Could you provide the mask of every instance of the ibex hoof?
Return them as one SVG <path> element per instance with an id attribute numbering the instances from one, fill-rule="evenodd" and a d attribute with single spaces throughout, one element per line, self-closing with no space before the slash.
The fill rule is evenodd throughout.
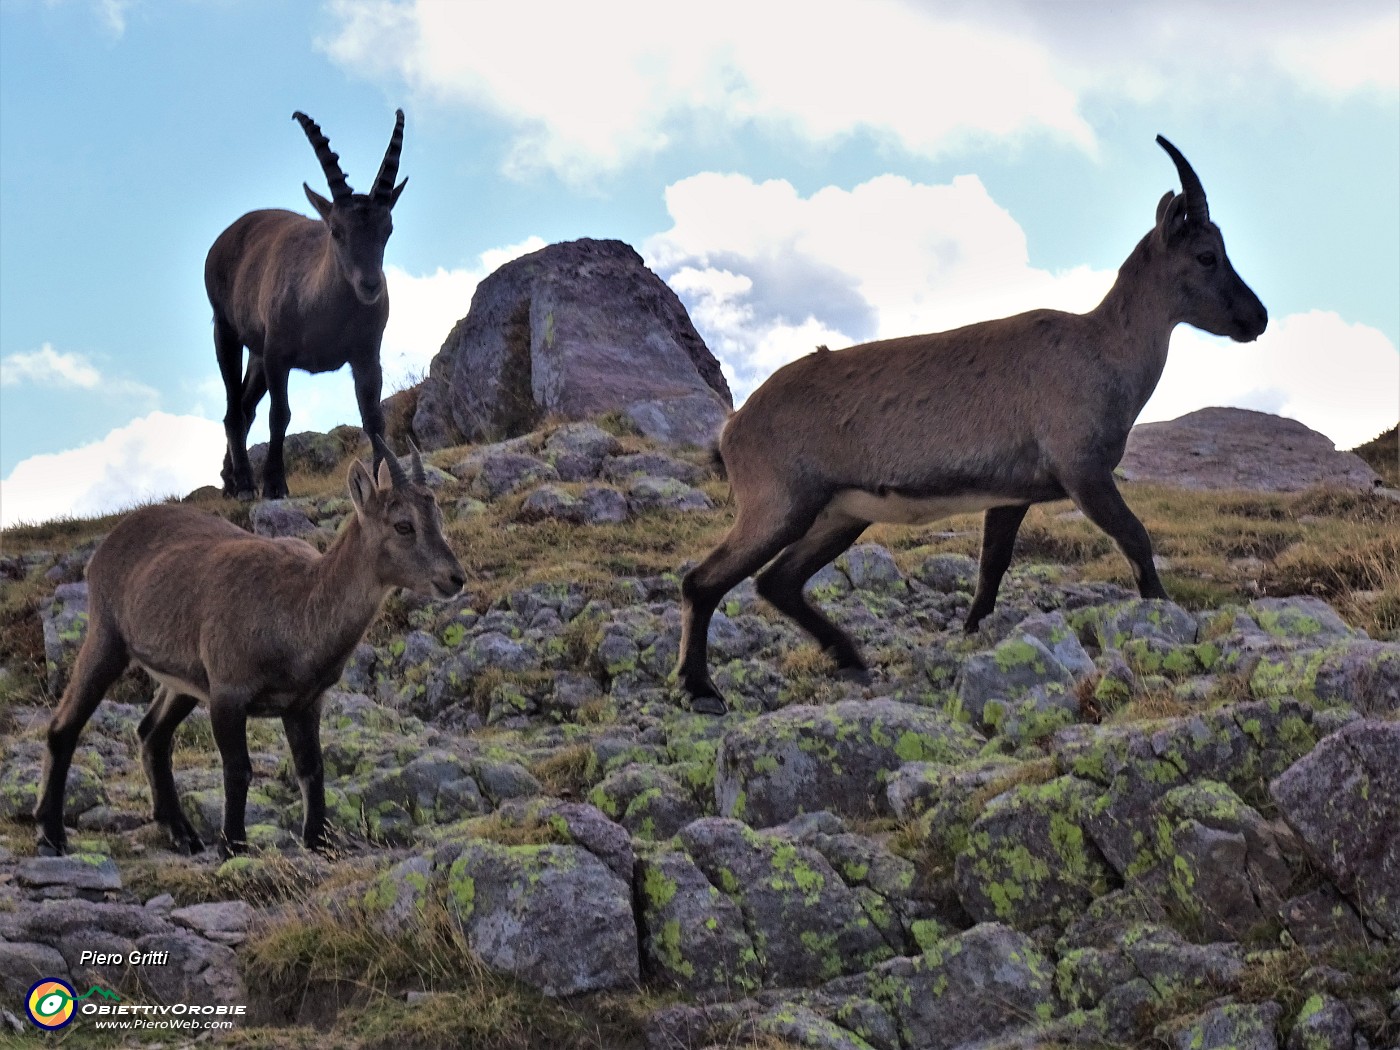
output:
<path id="1" fill-rule="evenodd" d="M 867 687 L 873 683 L 873 679 L 869 670 L 863 667 L 846 667 L 838 670 L 837 677 L 844 681 Z"/>
<path id="2" fill-rule="evenodd" d="M 708 694 L 692 695 L 690 699 L 690 708 L 693 713 L 717 716 L 728 713 L 728 707 L 723 698 L 717 692 Z"/>
<path id="3" fill-rule="evenodd" d="M 41 834 L 36 841 L 36 855 L 44 857 L 55 857 L 64 855 L 66 852 L 66 843 L 54 844 L 46 837 Z"/>

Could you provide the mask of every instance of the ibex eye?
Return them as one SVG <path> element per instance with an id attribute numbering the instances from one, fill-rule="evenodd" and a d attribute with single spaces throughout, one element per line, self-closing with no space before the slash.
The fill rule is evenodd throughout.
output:
<path id="1" fill-rule="evenodd" d="M 1201 253 L 1196 256 L 1197 261 L 1203 266 L 1214 266 L 1217 260 L 1215 253 L 1207 251 Z"/>
<path id="2" fill-rule="evenodd" d="M 395 531 L 401 535 L 411 535 L 414 531 L 414 526 L 408 522 L 399 522 L 395 524 Z"/>

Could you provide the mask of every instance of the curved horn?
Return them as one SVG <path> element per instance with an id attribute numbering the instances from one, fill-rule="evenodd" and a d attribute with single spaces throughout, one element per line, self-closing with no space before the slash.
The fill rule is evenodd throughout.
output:
<path id="1" fill-rule="evenodd" d="M 398 171 L 403 139 L 404 114 L 401 108 L 396 113 L 396 121 L 393 133 L 371 192 L 376 201 L 382 203 L 388 200 L 393 190 Z"/>
<path id="2" fill-rule="evenodd" d="M 330 149 L 329 141 L 315 122 L 304 113 L 297 111 L 292 115 L 301 125 L 313 148 L 326 176 L 334 203 L 351 196 L 352 192 L 338 163 L 339 156 Z"/>
<path id="3" fill-rule="evenodd" d="M 411 450 L 412 479 L 416 484 L 427 485 L 427 479 L 422 463 L 420 450 L 410 436 L 407 440 Z"/>
<path id="4" fill-rule="evenodd" d="M 389 448 L 383 438 L 377 433 L 371 432 L 370 437 L 371 445 L 379 457 L 388 465 L 393 487 L 398 488 L 409 484 L 409 479 L 397 457 Z"/>
<path id="5" fill-rule="evenodd" d="M 1203 224 L 1209 222 L 1209 214 L 1205 192 L 1199 179 L 1187 160 L 1174 145 L 1159 134 L 1155 141 L 1168 153 L 1177 168 L 1186 202 L 1187 215 L 1193 221 Z"/>

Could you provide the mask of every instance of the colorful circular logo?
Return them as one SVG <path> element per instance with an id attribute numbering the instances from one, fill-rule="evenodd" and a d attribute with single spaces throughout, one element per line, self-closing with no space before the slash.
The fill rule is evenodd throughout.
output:
<path id="1" fill-rule="evenodd" d="M 46 1030 L 54 1030 L 64 1027 L 72 1021 L 75 1011 L 75 989 L 66 982 L 58 979 L 42 979 L 31 987 L 27 998 L 26 1007 L 29 1018 L 36 1026 Z"/>

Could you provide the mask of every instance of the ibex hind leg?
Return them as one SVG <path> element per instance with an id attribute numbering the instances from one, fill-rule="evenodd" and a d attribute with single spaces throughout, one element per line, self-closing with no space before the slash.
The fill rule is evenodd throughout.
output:
<path id="1" fill-rule="evenodd" d="M 246 450 L 247 435 L 255 420 L 257 408 L 267 391 L 266 379 L 262 368 L 261 359 L 255 356 L 250 356 L 242 388 L 241 403 L 243 422 L 244 446 Z M 232 453 L 226 449 L 221 475 L 224 486 L 225 495 L 233 495 L 232 482 L 233 478 Z M 251 461 L 249 475 L 251 479 Z"/>
<path id="2" fill-rule="evenodd" d="M 137 731 L 141 741 L 143 766 L 152 794 L 153 819 L 166 830 L 177 849 L 193 855 L 202 851 L 205 845 L 184 812 L 180 802 L 171 767 L 171 756 L 174 734 L 179 725 L 197 706 L 197 698 L 177 692 L 163 685 L 158 690 Z"/>
<path id="3" fill-rule="evenodd" d="M 226 394 L 226 414 L 224 420 L 227 444 L 226 462 L 229 470 L 224 477 L 224 494 L 247 500 L 253 499 L 253 481 L 246 448 L 246 438 L 249 422 L 244 416 L 243 407 L 244 382 L 243 367 L 243 343 L 233 327 L 216 313 L 214 320 L 214 338 L 216 355 Z"/>
<path id="4" fill-rule="evenodd" d="M 682 631 L 677 672 L 680 686 L 690 697 L 693 711 L 709 714 L 723 714 L 728 708 L 709 676 L 707 662 L 707 631 L 715 608 L 726 593 L 738 583 L 755 572 L 782 549 L 806 533 L 816 515 L 815 509 L 796 517 L 773 511 L 771 503 L 758 508 L 740 506 L 735 523 L 719 546 L 685 577 L 682 583 Z"/>
<path id="5" fill-rule="evenodd" d="M 41 794 L 33 815 L 39 826 L 37 838 L 39 853 L 47 855 L 63 854 L 67 847 L 64 819 L 64 795 L 71 762 L 81 732 L 108 689 L 129 664 L 129 653 L 124 642 L 100 617 L 93 617 L 75 663 L 70 680 L 47 731 L 47 751 L 41 776 Z"/>
<path id="6" fill-rule="evenodd" d="M 975 632 L 981 622 L 994 608 L 1000 584 L 1012 559 L 1017 532 L 1029 508 L 1029 504 L 990 508 L 985 512 L 977 588 L 964 625 L 964 632 L 970 634 Z"/>
<path id="7" fill-rule="evenodd" d="M 869 672 L 853 640 L 809 601 L 803 593 L 803 587 L 813 574 L 849 548 L 868 527 L 868 523 L 842 514 L 828 512 L 822 514 L 803 537 L 785 549 L 774 562 L 757 576 L 756 585 L 759 594 L 809 633 L 836 662 L 839 676 L 865 684 L 869 682 Z"/>

